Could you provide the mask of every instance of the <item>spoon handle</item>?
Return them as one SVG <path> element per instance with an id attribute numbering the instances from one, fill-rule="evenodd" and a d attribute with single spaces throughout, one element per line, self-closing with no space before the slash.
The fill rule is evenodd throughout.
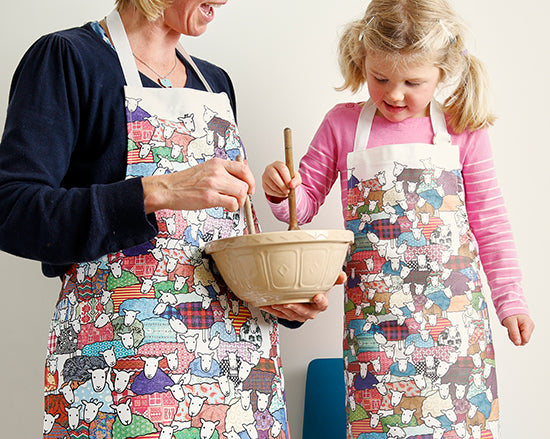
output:
<path id="1" fill-rule="evenodd" d="M 253 215 L 252 212 L 251 204 L 250 199 L 250 197 L 247 193 L 245 200 L 244 209 L 246 218 L 246 222 L 248 233 L 249 234 L 254 234 L 256 233 Z M 236 158 L 237 161 L 242 162 L 243 162 L 243 156 L 239 154 Z"/>
<path id="2" fill-rule="evenodd" d="M 293 152 L 292 139 L 292 132 L 290 128 L 285 128 L 284 131 L 285 159 L 286 165 L 289 170 L 291 178 L 294 178 Z M 289 224 L 289 230 L 299 230 L 297 219 L 296 211 L 296 207 L 295 190 L 291 188 L 288 196 L 289 204 L 289 213 L 290 217 Z"/>

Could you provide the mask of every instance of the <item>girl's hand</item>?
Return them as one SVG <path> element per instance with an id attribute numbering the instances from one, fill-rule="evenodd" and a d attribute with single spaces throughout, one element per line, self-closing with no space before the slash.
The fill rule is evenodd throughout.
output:
<path id="1" fill-rule="evenodd" d="M 507 327 L 509 339 L 517 346 L 525 345 L 529 342 L 535 326 L 533 320 L 527 315 L 521 314 L 507 317 L 502 322 L 503 326 Z"/>
<path id="2" fill-rule="evenodd" d="M 325 311 L 328 307 L 329 303 L 327 293 L 321 293 L 314 296 L 312 302 L 308 303 L 301 303 L 265 306 L 259 308 L 278 318 L 283 318 L 287 320 L 305 322 L 306 320 L 313 319 L 321 312 Z M 344 271 L 340 273 L 334 285 L 342 284 L 345 282 L 347 277 Z"/>
<path id="3" fill-rule="evenodd" d="M 242 207 L 248 193 L 253 193 L 255 185 L 255 180 L 250 169 L 246 163 L 215 158 L 182 171 L 161 175 L 155 175 L 142 178 L 146 214 L 162 209 L 181 210 L 195 210 L 213 207 L 222 207 L 230 211 L 235 211 Z"/>
<path id="4" fill-rule="evenodd" d="M 302 182 L 301 176 L 298 171 L 295 171 L 295 176 L 291 180 L 289 168 L 281 161 L 277 161 L 267 166 L 262 176 L 262 185 L 266 195 L 270 201 L 281 201 L 287 198 L 291 189 L 293 189 L 300 185 Z"/>

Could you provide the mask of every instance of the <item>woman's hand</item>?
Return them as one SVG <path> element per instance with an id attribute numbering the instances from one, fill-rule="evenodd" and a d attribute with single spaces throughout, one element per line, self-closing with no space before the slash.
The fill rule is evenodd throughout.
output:
<path id="1" fill-rule="evenodd" d="M 321 312 L 325 311 L 328 307 L 329 302 L 327 293 L 321 293 L 314 296 L 312 302 L 308 303 L 302 303 L 266 306 L 259 308 L 278 318 L 282 318 L 287 320 L 305 322 L 306 320 L 313 319 Z M 342 284 L 345 282 L 347 277 L 344 271 L 340 273 L 334 285 Z"/>
<path id="2" fill-rule="evenodd" d="M 142 178 L 144 197 L 145 213 L 151 213 L 160 209 L 183 210 L 194 210 L 215 207 L 222 207 L 230 211 L 235 211 L 244 205 L 245 197 L 250 193 L 254 193 L 255 181 L 253 175 L 246 162 L 239 162 L 214 158 L 185 170 L 164 175 L 150 176 Z"/>
<path id="3" fill-rule="evenodd" d="M 282 161 L 276 161 L 266 167 L 262 176 L 262 185 L 266 195 L 270 201 L 281 201 L 287 198 L 291 189 L 294 189 L 302 183 L 301 176 L 296 170 L 294 178 L 290 178 L 290 172 L 287 166 Z"/>
<path id="4" fill-rule="evenodd" d="M 502 322 L 503 326 L 507 327 L 509 339 L 517 346 L 525 345 L 529 342 L 535 326 L 533 321 L 528 315 L 522 314 L 506 317 Z"/>

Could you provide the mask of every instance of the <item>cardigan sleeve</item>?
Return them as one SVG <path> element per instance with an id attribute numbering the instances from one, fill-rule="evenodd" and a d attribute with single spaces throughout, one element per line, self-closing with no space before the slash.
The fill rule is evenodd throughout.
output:
<path id="1" fill-rule="evenodd" d="M 62 265 L 94 259 L 110 252 L 138 245 L 156 235 L 156 223 L 152 217 L 145 215 L 143 204 L 143 190 L 139 179 L 100 182 L 83 187 L 76 187 L 67 182 L 67 173 L 74 164 L 77 155 L 83 163 L 88 150 L 108 149 L 115 145 L 93 145 L 108 137 L 104 133 L 110 129 L 106 122 L 103 126 L 92 126 L 99 116 L 94 113 L 102 102 L 91 92 L 93 77 L 80 53 L 68 39 L 54 33 L 37 41 L 24 56 L 14 75 L 10 92 L 5 128 L 0 145 L 0 248 L 9 253 L 55 265 Z M 104 131 L 103 136 L 91 137 L 94 131 Z M 122 93 L 115 88 L 112 93 Z M 106 86 L 97 83 L 96 88 Z"/>

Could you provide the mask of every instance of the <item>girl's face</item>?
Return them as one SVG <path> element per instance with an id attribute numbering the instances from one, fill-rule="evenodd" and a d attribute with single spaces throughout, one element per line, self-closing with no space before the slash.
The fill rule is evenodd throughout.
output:
<path id="1" fill-rule="evenodd" d="M 224 5 L 228 0 L 174 0 L 164 12 L 164 24 L 170 27 L 178 33 L 191 36 L 199 36 L 205 32 L 209 23 L 214 19 L 214 8 Z"/>
<path id="2" fill-rule="evenodd" d="M 366 57 L 366 66 L 367 84 L 370 96 L 377 108 L 377 114 L 393 122 L 399 122 L 412 117 L 422 117 L 429 115 L 429 104 L 432 99 L 440 79 L 441 71 L 432 62 L 426 61 L 407 64 L 402 62 L 396 65 L 382 54 L 372 54 Z"/>

